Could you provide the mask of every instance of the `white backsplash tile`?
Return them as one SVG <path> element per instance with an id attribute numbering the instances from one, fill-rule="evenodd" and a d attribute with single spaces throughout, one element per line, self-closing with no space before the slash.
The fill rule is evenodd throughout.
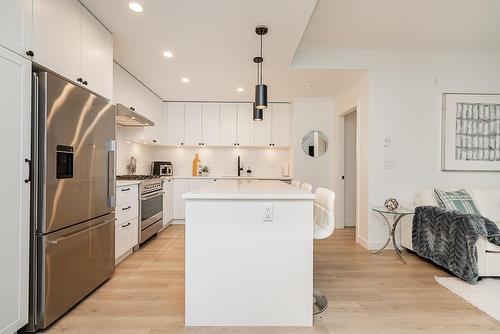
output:
<path id="1" fill-rule="evenodd" d="M 288 148 L 234 148 L 220 147 L 206 148 L 184 147 L 155 147 L 155 160 L 164 161 L 171 161 L 174 167 L 174 176 L 191 176 L 192 162 L 196 153 L 198 152 L 202 165 L 207 165 L 210 169 L 210 175 L 217 176 L 232 176 L 237 175 L 237 156 L 240 155 L 242 165 L 244 169 L 243 175 L 250 166 L 253 176 L 268 177 L 282 177 L 282 164 L 285 162 L 289 163 L 290 156 Z"/>
<path id="2" fill-rule="evenodd" d="M 216 147 L 208 148 L 186 147 L 175 147 L 155 146 L 135 143 L 125 139 L 131 137 L 130 133 L 133 129 L 117 126 L 116 136 L 117 138 L 117 174 L 128 174 L 126 167 L 133 155 L 137 160 L 136 174 L 150 174 L 151 163 L 156 160 L 159 161 L 171 161 L 174 167 L 174 176 L 191 176 L 192 163 L 195 153 L 199 153 L 199 155 L 202 165 L 207 165 L 210 169 L 210 176 L 232 176 L 237 175 L 237 156 L 240 155 L 241 161 L 244 168 L 242 175 L 245 175 L 247 168 L 252 168 L 252 175 L 259 177 L 282 177 L 282 164 L 291 162 L 290 148 L 248 148 Z"/>

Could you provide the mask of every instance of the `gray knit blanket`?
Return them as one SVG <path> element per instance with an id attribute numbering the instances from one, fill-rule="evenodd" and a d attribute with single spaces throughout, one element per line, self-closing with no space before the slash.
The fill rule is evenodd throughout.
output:
<path id="1" fill-rule="evenodd" d="M 481 237 L 486 237 L 489 242 L 500 246 L 500 232 L 496 224 L 481 215 L 467 214 L 456 211 L 430 206 L 416 207 L 412 229 L 412 241 L 413 251 L 419 255 L 445 268 L 458 277 L 474 285 L 478 281 L 477 253 L 476 242 Z"/>

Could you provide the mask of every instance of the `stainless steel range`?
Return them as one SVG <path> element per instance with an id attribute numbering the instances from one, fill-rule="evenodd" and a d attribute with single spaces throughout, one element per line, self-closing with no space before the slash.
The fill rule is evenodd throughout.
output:
<path id="1" fill-rule="evenodd" d="M 139 236 L 139 243 L 141 244 L 154 235 L 158 233 L 163 226 L 163 183 L 160 176 L 148 175 L 119 175 L 116 180 L 140 180 L 140 185 L 139 189 L 140 195 L 140 207 L 139 211 L 140 221 L 139 225 L 140 229 Z"/>

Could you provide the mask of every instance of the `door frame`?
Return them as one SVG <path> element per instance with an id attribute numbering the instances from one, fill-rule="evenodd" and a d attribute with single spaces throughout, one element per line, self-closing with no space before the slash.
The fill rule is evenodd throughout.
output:
<path id="1" fill-rule="evenodd" d="M 360 178 L 361 180 L 360 165 L 360 142 L 361 144 L 360 135 L 360 121 L 359 110 L 361 110 L 360 105 L 360 100 L 355 105 L 340 113 L 337 118 L 338 124 L 337 128 L 338 132 L 338 163 L 337 167 L 338 171 L 338 204 L 337 208 L 339 212 L 338 217 L 338 222 L 336 225 L 337 228 L 344 228 L 345 209 L 345 185 L 342 177 L 344 174 L 345 156 L 344 158 L 345 142 L 345 117 L 351 113 L 356 112 L 356 189 L 356 203 L 355 207 L 356 213 L 356 241 L 359 237 L 360 209 L 360 192 L 361 186 Z"/>

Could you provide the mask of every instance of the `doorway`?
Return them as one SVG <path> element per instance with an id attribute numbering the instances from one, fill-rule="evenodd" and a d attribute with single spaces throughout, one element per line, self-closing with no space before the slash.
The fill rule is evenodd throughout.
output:
<path id="1" fill-rule="evenodd" d="M 344 164 L 343 168 L 344 190 L 344 227 L 355 227 L 357 219 L 356 215 L 357 185 L 356 187 L 357 163 L 357 112 L 355 110 L 344 115 L 344 146 L 343 150 Z"/>

